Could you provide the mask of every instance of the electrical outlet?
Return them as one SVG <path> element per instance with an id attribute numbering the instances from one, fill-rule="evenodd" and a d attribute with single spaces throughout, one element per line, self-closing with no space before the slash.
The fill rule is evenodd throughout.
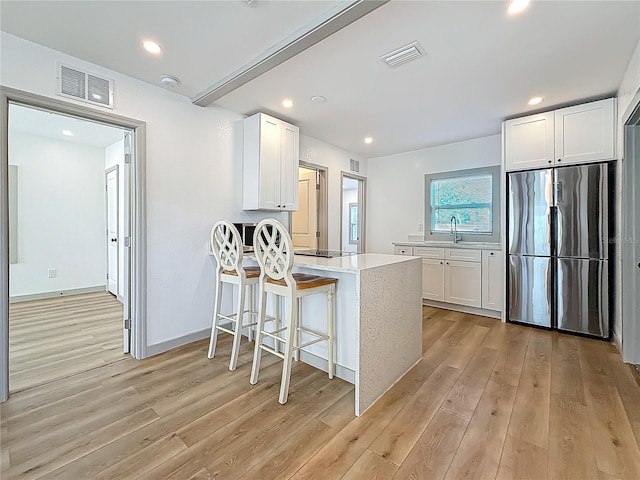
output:
<path id="1" fill-rule="evenodd" d="M 424 228 L 424 225 L 421 223 L 419 223 L 418 226 L 418 231 L 419 233 L 423 232 Z"/>
<path id="2" fill-rule="evenodd" d="M 57 276 L 57 269 L 48 269 L 48 278 L 56 278 Z"/>

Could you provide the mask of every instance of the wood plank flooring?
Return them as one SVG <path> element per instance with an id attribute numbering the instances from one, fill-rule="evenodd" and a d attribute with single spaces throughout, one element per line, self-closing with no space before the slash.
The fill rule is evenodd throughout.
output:
<path id="1" fill-rule="evenodd" d="M 490 319 L 426 307 L 423 311 L 423 359 L 359 419 L 353 416 L 354 387 L 339 379 L 329 380 L 325 374 L 303 363 L 294 363 L 289 400 L 284 407 L 277 402 L 282 361 L 265 355 L 258 385 L 248 383 L 254 345 L 243 339 L 237 371 L 227 370 L 231 344 L 229 336 L 221 335 L 216 359 L 208 360 L 206 339 L 142 361 L 128 358 L 79 371 L 39 386 L 25 387 L 0 406 L 1 479 L 271 479 L 450 479 L 595 479 L 640 479 L 640 388 L 613 346 L 605 342 L 502 323 Z"/>
<path id="2" fill-rule="evenodd" d="M 93 293 L 10 304 L 9 314 L 10 336 L 10 392 L 16 392 L 128 358 L 123 353 L 123 340 L 122 325 L 123 313 L 122 304 L 112 295 L 106 292 Z"/>

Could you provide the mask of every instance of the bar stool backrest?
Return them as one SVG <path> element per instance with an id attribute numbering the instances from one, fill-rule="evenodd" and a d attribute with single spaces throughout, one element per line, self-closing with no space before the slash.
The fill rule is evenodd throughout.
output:
<path id="1" fill-rule="evenodd" d="M 291 271 L 293 266 L 294 260 L 293 244 L 290 236 L 285 227 L 278 221 L 274 219 L 263 219 L 256 227 L 254 235 L 254 252 L 261 269 L 262 274 L 274 280 L 284 280 L 290 286 L 295 284 Z"/>
<path id="2" fill-rule="evenodd" d="M 239 275 L 243 270 L 242 263 L 243 251 L 241 237 L 236 227 L 231 223 L 224 220 L 220 220 L 213 225 L 211 232 L 211 244 L 213 252 L 218 264 L 218 268 L 223 271 L 236 271 Z"/>

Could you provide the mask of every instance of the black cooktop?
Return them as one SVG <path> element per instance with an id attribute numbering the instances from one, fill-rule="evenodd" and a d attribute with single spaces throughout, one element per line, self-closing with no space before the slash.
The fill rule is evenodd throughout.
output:
<path id="1" fill-rule="evenodd" d="M 344 256 L 357 255 L 357 252 L 349 252 L 329 250 L 311 249 L 305 250 L 297 250 L 293 252 L 297 255 L 310 256 L 327 258 L 331 258 Z"/>

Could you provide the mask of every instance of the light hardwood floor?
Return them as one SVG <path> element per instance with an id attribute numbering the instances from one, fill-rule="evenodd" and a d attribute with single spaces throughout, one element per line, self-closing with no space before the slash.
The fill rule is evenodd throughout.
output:
<path id="1" fill-rule="evenodd" d="M 293 366 L 290 399 L 284 407 L 277 403 L 282 362 L 272 356 L 265 356 L 259 383 L 253 387 L 248 382 L 253 345 L 243 340 L 237 371 L 227 371 L 231 342 L 222 334 L 217 357 L 208 361 L 206 339 L 142 361 L 125 359 L 16 393 L 0 409 L 2 478 L 115 479 L 426 479 L 615 479 L 640 479 L 640 389 L 612 346 L 603 342 L 508 324 L 481 317 L 427 308 L 423 309 L 423 359 L 360 419 L 353 416 L 354 387 L 339 379 L 329 380 L 324 373 L 299 362 Z"/>
<path id="2" fill-rule="evenodd" d="M 10 304 L 9 318 L 10 332 L 10 391 L 15 392 L 60 379 L 94 368 L 125 359 L 123 352 L 123 340 L 122 325 L 123 313 L 122 304 L 112 295 L 106 292 L 93 293 Z"/>

